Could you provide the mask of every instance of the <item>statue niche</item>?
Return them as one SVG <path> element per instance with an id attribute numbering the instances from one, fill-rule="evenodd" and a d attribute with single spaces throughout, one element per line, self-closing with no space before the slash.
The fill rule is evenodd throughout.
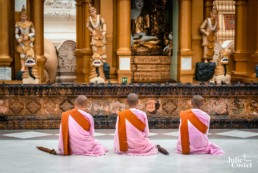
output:
<path id="1" fill-rule="evenodd" d="M 131 40 L 132 62 L 131 60 L 132 77 L 131 81 L 136 82 L 165 82 L 170 80 L 170 66 L 172 53 L 173 43 L 172 27 L 173 26 L 169 25 L 168 19 L 173 17 L 168 15 L 171 14 L 172 6 L 170 1 L 164 0 L 131 0 Z"/>
<path id="2" fill-rule="evenodd" d="M 172 33 L 170 30 L 168 20 L 168 5 L 167 0 L 157 1 L 159 0 L 152 0 L 148 1 L 140 0 L 132 0 L 131 3 L 131 43 L 132 55 L 171 55 L 172 49 Z"/>
<path id="3" fill-rule="evenodd" d="M 170 80 L 170 66 L 172 53 L 173 43 L 172 27 L 168 21 L 168 18 L 172 19 L 171 10 L 172 5 L 171 1 L 163 0 L 131 0 L 131 44 L 132 58 L 131 65 L 132 77 L 131 81 L 136 82 L 165 82 Z"/>

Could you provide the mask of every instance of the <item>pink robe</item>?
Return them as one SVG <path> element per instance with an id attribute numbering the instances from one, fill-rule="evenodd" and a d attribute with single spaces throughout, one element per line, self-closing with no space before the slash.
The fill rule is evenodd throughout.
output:
<path id="1" fill-rule="evenodd" d="M 142 132 L 140 131 L 135 127 L 128 121 L 126 119 L 126 131 L 127 137 L 128 151 L 126 152 L 121 152 L 120 149 L 119 142 L 118 127 L 119 115 L 117 118 L 116 128 L 115 132 L 114 143 L 114 147 L 115 153 L 129 155 L 139 155 L 144 156 L 157 154 L 158 152 L 156 145 L 152 144 L 149 140 L 148 138 L 149 132 L 148 122 L 146 113 L 140 110 L 131 107 L 130 111 L 137 116 L 137 118 L 141 120 L 146 126 L 144 131 Z"/>
<path id="2" fill-rule="evenodd" d="M 98 156 L 104 155 L 108 150 L 107 148 L 103 146 L 93 137 L 94 135 L 94 122 L 93 117 L 89 114 L 81 110 L 78 111 L 89 121 L 90 125 L 90 129 L 89 131 L 85 131 L 70 115 L 69 118 L 68 123 L 69 133 L 69 137 L 71 154 L 77 155 Z M 58 148 L 59 154 L 64 154 L 63 143 L 62 130 L 60 124 L 59 137 L 59 141 Z"/>
<path id="3" fill-rule="evenodd" d="M 224 151 L 216 145 L 209 142 L 208 137 L 208 130 L 207 130 L 206 134 L 204 134 L 198 130 L 195 126 L 193 126 L 191 122 L 188 121 L 189 142 L 190 144 L 190 153 L 193 154 L 211 154 L 216 155 L 225 153 L 224 152 Z M 209 128 L 210 120 L 210 116 L 205 112 L 199 109 L 191 109 L 191 110 L 199 120 L 203 123 Z M 180 122 L 179 133 L 179 135 L 177 145 L 177 153 L 182 153 L 181 138 L 180 130 L 181 124 Z"/>

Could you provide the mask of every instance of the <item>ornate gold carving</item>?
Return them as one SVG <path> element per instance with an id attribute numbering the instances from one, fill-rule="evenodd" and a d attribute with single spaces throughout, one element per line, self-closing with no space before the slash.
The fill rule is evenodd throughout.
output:
<path id="1" fill-rule="evenodd" d="M 36 100 L 32 100 L 26 104 L 26 109 L 30 112 L 28 113 L 35 114 L 39 113 L 39 112 L 41 108 L 41 104 L 35 99 Z"/>
<path id="2" fill-rule="evenodd" d="M 134 58 L 134 62 L 137 64 L 155 64 L 159 63 L 166 64 L 170 64 L 171 60 L 170 61 L 171 57 L 167 56 L 134 56 L 136 57 L 132 57 Z"/>
<path id="3" fill-rule="evenodd" d="M 0 99 L 0 114 L 5 114 L 8 110 L 8 108 L 5 102 L 7 101 L 3 100 Z"/>
<path id="4" fill-rule="evenodd" d="M 135 56 L 131 58 L 133 58 L 132 69 L 133 75 L 132 73 L 133 79 L 133 81 L 138 82 L 157 82 L 168 81 L 170 78 L 170 67 L 171 57 L 167 56 Z"/>
<path id="5" fill-rule="evenodd" d="M 177 104 L 171 99 L 167 99 L 163 105 L 162 107 L 166 114 L 173 114 L 173 113 L 177 108 Z"/>
<path id="6" fill-rule="evenodd" d="M 150 116 L 155 115 L 155 117 L 151 117 L 152 127 L 155 123 L 159 129 L 163 124 L 163 120 L 169 121 L 179 116 L 182 110 L 190 109 L 191 105 L 186 103 L 190 102 L 191 94 L 202 94 L 207 98 L 202 109 L 210 114 L 213 119 L 222 119 L 222 123 L 225 122 L 224 117 L 228 121 L 243 120 L 256 120 L 258 111 L 257 84 L 241 85 L 232 85 L 228 87 L 218 85 L 214 86 L 205 85 L 190 85 L 162 84 L 160 85 L 154 84 L 110 85 L 74 85 L 15 85 L 1 84 L 0 91 L 5 94 L 0 97 L 0 129 L 17 129 L 58 128 L 60 123 L 61 112 L 74 108 L 73 107 L 74 100 L 78 95 L 87 93 L 89 99 L 88 110 L 91 115 L 101 114 L 106 116 L 94 116 L 97 128 L 114 128 L 116 119 L 115 114 L 119 111 L 127 108 L 126 101 L 126 95 L 131 92 L 141 93 L 139 100 L 139 109 L 145 111 Z M 256 121 L 249 121 L 252 126 Z M 160 107 L 156 107 L 156 103 L 160 103 Z M 157 71 L 153 75 L 158 75 Z M 162 121 L 162 116 L 166 116 Z M 150 107 L 146 108 L 147 103 Z M 219 122 L 218 127 L 222 126 Z M 147 73 L 152 75 L 154 73 Z M 152 110 L 155 109 L 157 113 Z M 240 96 L 239 98 L 235 96 Z"/>
<path id="7" fill-rule="evenodd" d="M 18 99 L 18 100 L 14 98 L 13 98 L 9 100 L 9 110 L 11 110 L 13 114 L 21 114 L 21 113 L 24 109 L 24 103 L 22 103 L 22 101 Z"/>
<path id="8" fill-rule="evenodd" d="M 134 81 L 137 82 L 158 82 L 165 81 L 170 79 L 170 72 L 135 72 L 134 75 Z"/>
<path id="9" fill-rule="evenodd" d="M 170 65 L 137 65 L 137 70 L 140 71 L 148 71 L 152 72 L 157 70 L 158 68 L 158 71 L 169 71 L 170 69 Z"/>
<path id="10" fill-rule="evenodd" d="M 43 100 L 42 103 L 42 112 L 43 114 L 52 115 L 59 115 L 61 111 L 60 112 L 59 105 L 59 100 L 55 98 L 51 98 L 49 99 L 47 98 Z"/>
<path id="11" fill-rule="evenodd" d="M 71 100 L 67 99 L 63 100 L 64 101 L 60 104 L 60 108 L 62 111 L 66 111 L 72 108 L 73 108 L 73 102 Z"/>

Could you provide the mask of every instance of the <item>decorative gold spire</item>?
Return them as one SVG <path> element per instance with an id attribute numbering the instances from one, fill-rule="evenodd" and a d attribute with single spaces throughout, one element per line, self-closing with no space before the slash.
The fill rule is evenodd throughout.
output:
<path id="1" fill-rule="evenodd" d="M 92 6 L 92 5 L 89 1 L 89 11 L 94 10 L 96 10 L 96 8 Z"/>
<path id="2" fill-rule="evenodd" d="M 27 15 L 27 14 L 24 4 L 20 13 L 20 15 Z"/>

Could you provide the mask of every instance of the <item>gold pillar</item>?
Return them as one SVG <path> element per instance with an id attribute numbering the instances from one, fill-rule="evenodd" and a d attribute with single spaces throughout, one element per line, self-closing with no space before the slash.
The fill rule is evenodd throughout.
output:
<path id="1" fill-rule="evenodd" d="M 130 0 L 117 0 L 117 49 L 116 53 L 117 53 L 119 67 L 117 72 L 118 76 L 118 82 L 120 83 L 122 82 L 122 78 L 127 78 L 127 82 L 131 82 L 131 71 L 130 69 L 126 69 L 120 68 L 122 64 L 121 62 L 125 59 L 131 59 L 131 55 L 130 38 L 131 33 L 130 30 L 131 30 L 130 23 L 130 17 L 131 9 Z"/>
<path id="2" fill-rule="evenodd" d="M 76 45 L 77 49 L 79 49 L 83 48 L 83 41 L 82 36 L 84 35 L 83 24 L 84 20 L 83 22 L 83 0 L 76 0 L 76 37 L 77 35 L 76 40 Z"/>
<path id="3" fill-rule="evenodd" d="M 251 38 L 255 40 L 254 43 L 255 44 L 256 44 L 255 52 L 251 55 L 251 62 L 247 68 L 252 75 L 251 76 L 251 81 L 257 81 L 256 77 L 256 73 L 255 69 L 257 64 L 258 66 L 258 22 L 253 23 L 257 26 L 253 26 L 254 35 L 255 33 L 256 35 L 256 40 L 255 38 Z M 253 1 L 253 3 L 256 3 L 256 6 L 253 6 L 254 10 L 252 11 L 256 12 L 256 19 L 255 19 L 252 21 L 258 20 L 258 2 Z M 250 37 L 249 35 L 249 39 L 251 39 Z M 249 15 L 250 17 L 250 14 Z"/>
<path id="4" fill-rule="evenodd" d="M 192 24 L 191 26 L 192 17 L 191 19 L 192 13 L 192 0 L 181 0 L 180 3 L 180 9 L 179 16 L 180 14 L 179 38 L 179 50 L 180 48 L 179 57 L 179 63 L 180 67 L 179 68 L 178 67 L 180 76 L 179 77 L 179 81 L 184 82 L 182 83 L 189 82 L 193 82 L 193 76 L 194 72 L 193 65 L 193 59 L 192 42 L 192 36 L 191 38 L 192 32 Z"/>
<path id="5" fill-rule="evenodd" d="M 84 14 L 85 18 L 84 16 L 83 21 L 84 26 L 83 24 L 84 36 L 84 47 L 86 51 L 90 53 L 91 56 L 92 52 L 92 49 L 90 45 L 90 39 L 91 39 L 89 30 L 86 27 L 87 18 L 90 16 L 89 11 L 89 4 L 90 2 L 93 6 L 94 0 L 84 0 L 83 7 Z M 99 11 L 97 11 L 97 14 L 99 14 Z"/>
<path id="6" fill-rule="evenodd" d="M 10 5 L 11 1 L 1 0 L 0 1 L 0 22 L 0 39 L 1 37 L 0 46 L 0 67 L 9 67 L 12 61 L 12 59 L 10 55 L 9 40 L 10 40 L 9 35 L 9 30 L 10 32 L 9 25 L 9 12 L 11 7 Z"/>
<path id="7" fill-rule="evenodd" d="M 235 71 L 232 72 L 233 75 L 231 76 L 235 79 L 232 80 L 244 80 L 242 79 L 246 78 L 247 72 L 247 59 L 248 61 L 247 54 L 247 0 L 237 0 L 236 3 L 236 19 L 235 38 L 235 53 L 233 54 L 235 62 Z"/>
<path id="8" fill-rule="evenodd" d="M 213 5 L 213 1 L 215 0 L 205 0 L 204 5 L 204 18 L 206 18 L 210 17 L 210 12 L 212 11 Z"/>
<path id="9" fill-rule="evenodd" d="M 180 51 L 186 52 L 191 51 L 191 33 L 192 29 L 191 22 L 191 11 L 192 13 L 191 6 L 191 0 L 181 0 L 180 9 Z"/>
<path id="10" fill-rule="evenodd" d="M 90 2 L 93 6 L 94 0 L 75 0 L 76 2 L 76 39 L 77 49 L 75 50 L 76 62 L 76 73 L 77 79 L 76 77 L 76 82 L 79 83 L 89 82 L 90 64 L 90 60 L 92 55 L 92 51 L 90 45 L 90 34 L 87 28 L 86 27 L 86 21 L 89 16 L 90 15 L 88 10 Z"/>
<path id="11" fill-rule="evenodd" d="M 34 44 L 35 49 L 35 53 L 37 60 L 37 71 L 40 78 L 40 83 L 43 83 L 44 79 L 44 66 L 46 61 L 46 57 L 44 55 L 44 0 L 31 0 L 31 11 L 30 11 L 32 16 L 31 16 L 35 29 L 35 46 Z"/>
<path id="12" fill-rule="evenodd" d="M 100 8 L 100 14 L 104 17 L 106 24 L 107 28 L 106 35 L 106 48 L 107 62 L 110 66 L 110 76 L 111 80 L 115 82 L 117 79 L 117 75 L 116 54 L 116 50 L 114 36 L 116 32 L 115 32 L 114 28 L 116 28 L 116 22 L 114 16 L 115 14 L 116 16 L 116 7 L 116 3 L 114 3 L 114 0 L 100 0 L 99 4 L 96 3 L 99 1 L 95 1 L 95 6 L 99 6 Z"/>
<path id="13" fill-rule="evenodd" d="M 193 67 L 194 69 L 195 64 L 202 61 L 203 54 L 202 39 L 199 28 L 200 28 L 200 24 L 203 22 L 204 16 L 203 18 L 205 9 L 203 8 L 204 6 L 204 1 L 196 0 L 192 0 L 192 14 L 195 14 L 193 15 L 192 16 L 192 49 L 194 52 L 192 61 Z"/>

